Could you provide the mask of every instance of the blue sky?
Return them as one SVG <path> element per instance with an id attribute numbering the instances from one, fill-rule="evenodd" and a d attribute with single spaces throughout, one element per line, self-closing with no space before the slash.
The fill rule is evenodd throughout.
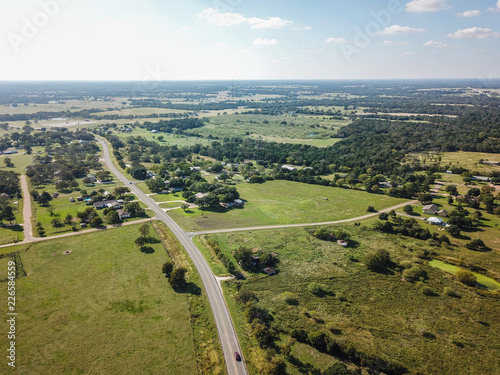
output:
<path id="1" fill-rule="evenodd" d="M 0 0 L 0 80 L 143 80 L 250 79 L 366 79 L 415 78 L 500 78 L 500 0 L 467 1 L 463 0 L 356 0 L 352 1 L 328 0 L 297 1 L 293 0 L 84 0 Z"/>

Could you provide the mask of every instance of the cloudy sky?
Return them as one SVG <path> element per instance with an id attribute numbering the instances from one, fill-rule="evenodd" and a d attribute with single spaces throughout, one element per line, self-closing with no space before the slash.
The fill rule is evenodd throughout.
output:
<path id="1" fill-rule="evenodd" d="M 137 80 L 222 79 L 321 79 L 434 78 L 500 78 L 500 0 L 382 0 L 215 0 L 0 0 L 0 80 Z"/>

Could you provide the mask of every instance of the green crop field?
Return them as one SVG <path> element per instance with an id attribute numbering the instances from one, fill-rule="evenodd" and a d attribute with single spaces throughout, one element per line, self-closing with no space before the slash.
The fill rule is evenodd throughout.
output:
<path id="1" fill-rule="evenodd" d="M 202 237 L 215 239 L 224 253 L 231 258 L 234 251 L 241 246 L 257 251 L 276 253 L 279 260 L 277 276 L 268 276 L 258 270 L 254 273 L 245 271 L 246 280 L 226 282 L 224 288 L 247 361 L 257 374 L 265 365 L 265 353 L 258 345 L 241 307 L 233 298 L 238 290 L 254 292 L 258 299 L 257 306 L 267 309 L 273 317 L 272 326 L 277 329 L 277 345 L 286 344 L 293 329 L 303 329 L 307 332 L 322 332 L 337 342 L 354 347 L 357 351 L 402 365 L 413 374 L 496 374 L 500 365 L 498 347 L 500 323 L 498 294 L 480 291 L 459 283 L 453 275 L 430 266 L 422 256 L 425 250 L 432 251 L 436 256 L 451 253 L 458 257 L 471 251 L 461 248 L 429 247 L 428 242 L 375 232 L 364 225 L 360 227 L 348 226 L 328 226 L 332 229 L 341 228 L 352 235 L 347 249 L 334 242 L 320 240 L 311 235 L 309 229 L 291 229 L 256 231 L 203 236 L 196 239 L 215 271 L 224 274 L 224 267 L 211 255 Z M 292 347 L 291 356 L 286 358 L 289 374 L 315 373 L 343 359 L 322 353 L 306 343 L 296 342 Z M 364 264 L 365 254 L 380 249 L 387 249 L 396 265 L 383 275 L 369 271 Z M 401 270 L 412 265 L 420 267 L 428 274 L 422 281 L 408 282 L 403 280 Z M 311 294 L 308 286 L 314 282 L 320 284 L 325 293 L 321 295 Z M 430 288 L 435 294 L 429 296 L 423 293 L 424 287 Z M 448 296 L 444 288 L 452 289 L 458 297 Z M 495 254 L 488 254 L 492 258 L 499 257 Z"/>
<path id="2" fill-rule="evenodd" d="M 78 373 L 167 374 L 223 373 L 223 362 L 208 304 L 203 295 L 174 292 L 161 271 L 162 264 L 169 258 L 161 241 L 151 245 L 153 253 L 142 253 L 134 243 L 134 239 L 139 236 L 138 225 L 105 231 L 32 244 L 27 251 L 22 250 L 20 254 L 28 276 L 16 280 L 17 293 L 16 298 L 19 319 L 17 325 L 17 374 L 69 374 Z M 189 268 L 188 280 L 199 289 L 202 283 L 183 254 L 174 254 L 176 262 L 180 261 Z M 161 228 L 161 238 L 152 227 L 150 235 L 170 242 L 169 252 L 182 252 L 165 228 Z M 7 347 L 7 335 L 2 335 L 0 342 L 2 347 Z M 1 283 L 2 294 L 6 295 L 6 283 Z M 4 321 L 1 325 L 5 331 L 8 324 Z M 71 250 L 69 254 L 62 253 Z"/>
<path id="3" fill-rule="evenodd" d="M 168 213 L 182 226 L 188 230 L 201 230 L 225 228 L 247 227 L 257 225 L 268 225 L 321 222 L 332 221 L 358 217 L 364 215 L 368 206 L 372 205 L 378 210 L 394 206 L 406 200 L 393 198 L 386 195 L 372 194 L 366 192 L 277 180 L 259 184 L 237 184 L 241 198 L 247 202 L 243 208 L 237 208 L 224 212 L 218 212 L 196 209 L 190 209 L 185 212 L 178 210 Z"/>

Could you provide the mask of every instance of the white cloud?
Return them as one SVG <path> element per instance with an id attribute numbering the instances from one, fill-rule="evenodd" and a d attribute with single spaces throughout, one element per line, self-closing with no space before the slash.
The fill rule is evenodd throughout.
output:
<path id="1" fill-rule="evenodd" d="M 414 0 L 407 3 L 406 7 L 406 11 L 412 13 L 418 13 L 435 12 L 441 10 L 448 9 L 451 7 L 447 4 L 448 0 Z"/>
<path id="2" fill-rule="evenodd" d="M 307 26 L 302 29 L 306 30 L 310 30 L 313 28 L 309 26 Z"/>
<path id="3" fill-rule="evenodd" d="M 444 43 L 436 41 L 432 41 L 432 40 L 423 44 L 423 46 L 428 47 L 444 48 L 448 47 L 448 45 Z"/>
<path id="4" fill-rule="evenodd" d="M 491 29 L 487 28 L 471 27 L 473 28 L 463 29 L 459 30 L 453 33 L 448 34 L 448 37 L 455 39 L 473 39 L 471 38 L 477 39 L 492 38 L 490 37 L 498 38 L 500 37 L 500 33 L 496 32 Z"/>
<path id="5" fill-rule="evenodd" d="M 258 38 L 252 42 L 253 45 L 259 47 L 264 46 L 268 46 L 275 45 L 279 44 L 278 40 L 274 38 L 272 39 L 268 39 Z"/>
<path id="6" fill-rule="evenodd" d="M 189 31 L 195 29 L 191 26 L 183 26 L 182 29 L 184 31 Z"/>
<path id="7" fill-rule="evenodd" d="M 478 16 L 482 13 L 481 12 L 480 10 L 470 10 L 460 13 L 456 14 L 460 17 L 465 17 L 463 18 L 469 17 L 473 17 Z"/>
<path id="8" fill-rule="evenodd" d="M 409 42 L 396 42 L 388 40 L 385 40 L 382 44 L 386 46 L 393 45 L 409 45 Z"/>
<path id="9" fill-rule="evenodd" d="M 266 20 L 259 18 L 254 17 L 247 20 L 248 23 L 251 24 L 251 28 L 256 29 L 266 29 L 273 28 L 275 29 L 282 28 L 291 23 L 292 23 L 292 21 L 286 20 L 284 20 L 278 17 L 270 17 Z"/>
<path id="10" fill-rule="evenodd" d="M 495 12 L 500 12 L 500 0 L 498 0 L 495 8 L 488 8 L 488 11 Z"/>
<path id="11" fill-rule="evenodd" d="M 252 29 L 269 29 L 273 28 L 275 29 L 282 28 L 293 22 L 291 21 L 282 19 L 278 17 L 268 17 L 268 20 L 256 17 L 248 18 L 238 13 L 226 12 L 222 13 L 213 8 L 206 8 L 199 15 L 199 17 L 207 19 L 208 22 L 222 27 L 228 27 L 243 24 L 249 24 Z"/>
<path id="12" fill-rule="evenodd" d="M 228 12 L 222 13 L 219 12 L 213 8 L 208 8 L 201 11 L 203 12 L 198 15 L 202 18 L 207 19 L 209 23 L 215 24 L 219 26 L 227 27 L 240 24 L 247 22 L 247 18 L 237 13 Z"/>
<path id="13" fill-rule="evenodd" d="M 348 43 L 348 41 L 344 38 L 336 38 L 332 37 L 327 39 L 326 38 L 326 43 L 330 43 L 339 44 Z"/>
<path id="14" fill-rule="evenodd" d="M 420 32 L 424 32 L 428 30 L 421 28 L 414 28 L 406 26 L 392 25 L 394 26 L 387 27 L 378 34 L 385 35 L 406 34 Z"/>

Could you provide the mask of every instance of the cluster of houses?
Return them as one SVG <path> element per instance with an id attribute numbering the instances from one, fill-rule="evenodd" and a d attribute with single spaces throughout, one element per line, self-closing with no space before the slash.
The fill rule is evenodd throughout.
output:
<path id="1" fill-rule="evenodd" d="M 437 215 L 443 217 L 447 217 L 449 213 L 445 210 L 441 210 L 437 205 L 433 204 L 430 204 L 423 207 L 423 213 L 429 214 L 432 215 Z M 427 223 L 434 225 L 445 226 L 450 226 L 441 218 L 435 217 L 431 217 L 427 219 L 426 218 Z"/>
<path id="2" fill-rule="evenodd" d="M 422 212 L 427 214 L 434 215 L 443 216 L 441 217 L 446 217 L 448 216 L 448 212 L 445 210 L 440 210 L 438 206 L 434 204 L 424 205 Z"/>
<path id="3" fill-rule="evenodd" d="M 100 201 L 92 203 L 92 198 L 85 198 L 80 196 L 76 198 L 78 202 L 84 201 L 88 206 L 92 205 L 96 209 L 98 210 L 106 208 L 110 208 L 116 210 L 121 220 L 132 217 L 129 213 L 123 209 L 124 201 L 120 199 L 116 200 L 112 200 Z M 53 193 L 52 197 L 57 199 L 58 193 Z M 70 197 L 70 202 L 76 202 L 75 198 Z"/>
<path id="4" fill-rule="evenodd" d="M 126 218 L 130 218 L 131 217 L 130 213 L 129 213 L 123 209 L 123 207 L 124 201 L 120 199 L 116 200 L 111 200 L 95 202 L 93 203 L 93 207 L 98 210 L 101 209 L 108 208 L 115 209 L 117 212 L 120 219 L 122 220 Z"/>

